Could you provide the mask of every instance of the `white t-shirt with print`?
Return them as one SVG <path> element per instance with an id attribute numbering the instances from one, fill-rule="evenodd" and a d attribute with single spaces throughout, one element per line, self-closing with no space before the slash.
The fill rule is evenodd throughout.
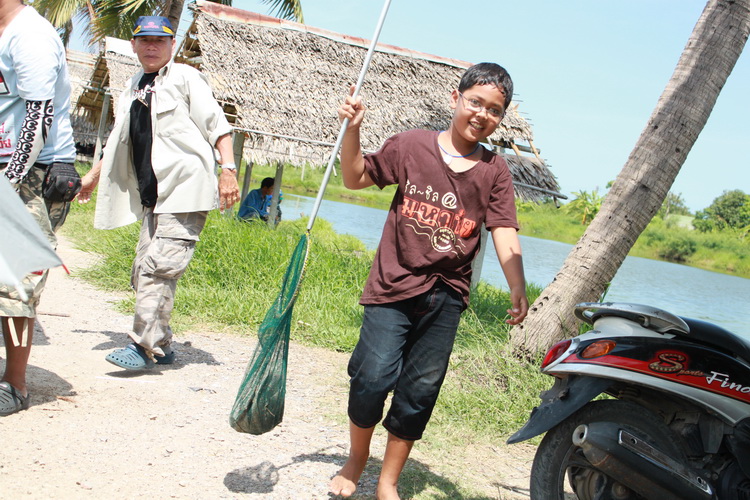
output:
<path id="1" fill-rule="evenodd" d="M 73 162 L 75 158 L 75 148 L 69 114 L 70 100 L 70 88 L 65 51 L 59 36 L 51 24 L 32 7 L 26 6 L 9 24 L 0 37 L 0 163 L 7 163 L 15 150 L 20 128 L 26 115 L 26 100 L 41 101 L 53 100 L 54 116 L 45 144 L 36 161 L 43 164 L 58 162 Z"/>

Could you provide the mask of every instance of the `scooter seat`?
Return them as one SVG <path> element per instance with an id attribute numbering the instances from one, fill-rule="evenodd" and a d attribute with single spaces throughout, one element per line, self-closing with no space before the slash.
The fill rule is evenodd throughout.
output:
<path id="1" fill-rule="evenodd" d="M 735 334 L 714 324 L 700 320 L 682 317 L 689 327 L 690 331 L 686 336 L 694 339 L 706 344 L 718 346 L 730 354 L 738 357 L 745 361 L 745 363 L 750 364 L 750 340 Z"/>

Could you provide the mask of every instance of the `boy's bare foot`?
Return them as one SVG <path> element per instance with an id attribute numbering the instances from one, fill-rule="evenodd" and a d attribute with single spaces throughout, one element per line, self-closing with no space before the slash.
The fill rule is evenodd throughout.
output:
<path id="1" fill-rule="evenodd" d="M 376 494 L 376 500 L 400 500 L 397 489 L 396 485 L 386 485 L 380 482 L 379 482 L 377 487 Z"/>
<path id="2" fill-rule="evenodd" d="M 367 459 L 362 460 L 358 460 L 352 457 L 350 457 L 337 475 L 332 478 L 329 489 L 332 494 L 347 497 L 351 496 L 356 490 L 357 484 L 366 464 Z"/>

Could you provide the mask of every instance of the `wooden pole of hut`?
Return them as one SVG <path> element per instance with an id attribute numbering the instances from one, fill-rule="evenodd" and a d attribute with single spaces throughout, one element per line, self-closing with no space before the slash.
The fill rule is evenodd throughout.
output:
<path id="1" fill-rule="evenodd" d="M 244 145 L 246 136 L 245 132 L 234 129 L 232 133 L 232 140 L 234 161 L 237 166 L 237 175 L 239 180 L 239 176 L 243 158 Z M 253 166 L 253 162 L 249 160 L 246 165 L 240 199 L 244 200 L 249 191 L 249 187 Z"/>
<path id="2" fill-rule="evenodd" d="M 540 156 L 538 149 L 535 146 L 532 140 L 530 139 L 528 140 L 531 149 L 533 153 L 539 161 L 543 164 L 544 164 L 544 162 Z"/>
<path id="3" fill-rule="evenodd" d="M 237 178 L 239 178 L 239 171 L 242 163 L 243 151 L 245 139 L 245 134 L 234 130 L 232 133 L 232 142 L 233 150 L 234 162 L 237 167 L 236 174 Z"/>
<path id="4" fill-rule="evenodd" d="M 472 290 L 476 288 L 481 278 L 481 274 L 488 240 L 488 232 L 483 224 L 480 230 L 480 248 L 472 263 L 472 277 L 470 286 Z"/>
<path id="5" fill-rule="evenodd" d="M 247 163 L 244 175 L 243 184 L 241 195 L 240 199 L 244 201 L 245 198 L 249 192 L 250 188 L 250 184 L 252 172 L 254 164 L 253 161 Z"/>
<path id="6" fill-rule="evenodd" d="M 513 142 L 511 142 L 510 145 L 514 152 L 518 157 L 522 157 L 519 147 Z"/>
<path id="7" fill-rule="evenodd" d="M 271 204 L 268 217 L 268 226 L 275 229 L 277 214 L 279 214 L 280 192 L 283 174 L 283 163 L 279 161 L 277 163 Z"/>

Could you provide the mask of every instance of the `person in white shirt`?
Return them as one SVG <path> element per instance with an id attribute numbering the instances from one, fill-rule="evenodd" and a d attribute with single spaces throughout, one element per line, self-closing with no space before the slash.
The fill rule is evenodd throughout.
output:
<path id="1" fill-rule="evenodd" d="M 53 201 L 43 196 L 44 178 L 53 166 L 67 168 L 79 183 L 74 167 L 75 149 L 69 115 L 70 91 L 64 47 L 54 28 L 30 6 L 26 6 L 19 0 L 0 0 L 0 171 L 12 185 L 53 248 L 57 246 L 54 232 L 64 221 L 69 205 L 68 201 Z M 26 370 L 30 354 L 37 307 L 46 281 L 47 271 L 41 270 L 25 277 L 20 286 L 27 300 L 14 287 L 0 286 L 0 313 L 6 353 L 5 368 L 0 384 L 0 417 L 28 408 L 30 402 L 26 381 Z"/>
<path id="2" fill-rule="evenodd" d="M 168 18 L 160 16 L 142 16 L 137 20 L 131 44 L 143 68 L 131 80 L 118 105 L 115 123 L 101 160 L 84 177 L 79 202 L 88 202 L 94 187 L 99 186 L 94 226 L 99 229 L 112 229 L 140 220 L 142 224 L 133 267 L 131 283 L 136 292 L 135 316 L 130 344 L 107 355 L 106 360 L 128 371 L 150 369 L 156 364 L 172 364 L 175 358 L 170 321 L 176 286 L 191 259 L 209 210 L 230 208 L 240 200 L 231 140 L 231 128 L 204 75 L 192 67 L 171 61 L 175 45 L 173 30 Z M 217 187 L 215 150 L 219 152 L 221 168 Z"/>

